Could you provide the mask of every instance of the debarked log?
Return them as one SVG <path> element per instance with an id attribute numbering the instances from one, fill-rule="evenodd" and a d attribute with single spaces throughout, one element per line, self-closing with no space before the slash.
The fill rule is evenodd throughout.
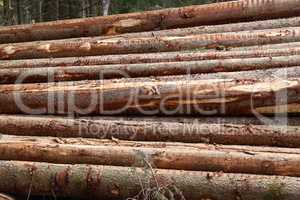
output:
<path id="1" fill-rule="evenodd" d="M 177 75 L 209 73 L 221 72 L 240 71 L 256 70 L 260 69 L 279 68 L 296 66 L 300 66 L 300 55 L 296 55 L 294 56 L 266 57 L 258 58 L 229 59 L 221 60 L 194 61 L 172 62 L 152 63 L 130 64 L 108 65 L 75 66 L 63 67 L 20 68 L 6 69 L 0 69 L 0 84 L 21 83 L 31 83 L 52 82 L 67 81 L 90 80 L 110 79 L 119 78 L 127 78 L 156 76 Z"/>
<path id="2" fill-rule="evenodd" d="M 229 51 L 215 51 L 203 52 L 199 51 L 189 52 L 165 52 L 157 53 L 135 54 L 117 55 L 95 56 L 81 57 L 51 58 L 39 59 L 17 60 L 4 60 L 0 62 L 0 69 L 23 68 L 31 68 L 54 67 L 79 66 L 97 65 L 120 64 L 126 64 L 149 63 L 169 62 L 192 61 L 210 60 L 219 59 L 225 59 L 248 58 L 273 57 L 283 56 L 287 56 L 300 55 L 300 44 L 299 47 L 282 49 L 282 48 L 275 49 L 249 50 L 237 51 L 233 50 Z"/>
<path id="3" fill-rule="evenodd" d="M 94 37 L 89 39 L 44 41 L 10 44 L 4 44 L 0 45 L 0 59 L 12 59 L 47 58 L 63 57 L 86 56 L 116 54 L 141 53 L 154 52 L 179 51 L 184 50 L 190 50 L 202 48 L 207 49 L 222 48 L 246 46 L 294 42 L 300 41 L 300 27 L 291 27 L 289 28 L 270 29 L 253 31 L 231 32 L 225 33 L 205 34 L 180 36 L 160 37 L 131 38 L 127 39 L 121 38 L 116 38 L 106 39 Z"/>
<path id="4" fill-rule="evenodd" d="M 128 113 L 150 115 L 163 114 L 167 115 L 182 114 L 190 114 L 213 115 L 221 114 L 226 115 L 235 115 L 246 114 L 250 115 L 287 113 L 299 113 L 299 90 L 300 88 L 299 77 L 296 72 L 299 67 L 282 69 L 277 71 L 285 71 L 285 74 L 273 74 L 276 76 L 271 76 L 271 72 L 277 70 L 255 71 L 250 71 L 245 73 L 238 72 L 225 75 L 227 73 L 213 74 L 202 79 L 202 75 L 195 75 L 172 77 L 159 77 L 128 79 L 120 79 L 74 82 L 63 82 L 48 84 L 27 84 L 5 85 L 0 85 L 0 113 L 5 114 L 15 113 L 38 114 L 69 114 L 73 113 L 81 115 L 94 114 L 105 114 L 112 115 Z"/>
<path id="5" fill-rule="evenodd" d="M 194 34 L 207 34 L 214 33 L 235 32 L 244 31 L 257 30 L 272 29 L 288 27 L 296 27 L 300 25 L 300 17 L 293 17 L 291 18 L 273 19 L 271 20 L 255 21 L 239 23 L 225 24 L 217 25 L 203 26 L 199 26 L 186 28 L 168 29 L 170 30 L 151 31 L 134 33 L 130 33 L 114 36 L 103 36 L 103 38 L 114 38 L 112 37 L 127 38 L 151 37 L 172 36 L 182 36 Z"/>
<path id="6" fill-rule="evenodd" d="M 63 138 L 72 138 L 79 137 L 88 138 L 109 139 L 114 138 L 118 140 L 145 141 L 165 141 L 180 142 L 218 144 L 243 145 L 270 146 L 293 147 L 300 148 L 300 130 L 299 125 L 291 124 L 290 120 L 296 121 L 300 119 L 281 119 L 276 126 L 277 121 L 275 119 L 272 124 L 263 124 L 251 125 L 246 122 L 256 122 L 259 120 L 247 119 L 237 122 L 237 120 L 230 120 L 217 122 L 214 118 L 199 119 L 179 121 L 169 121 L 163 117 L 158 119 L 146 118 L 124 119 L 116 117 L 107 119 L 97 118 L 93 119 L 85 118 L 73 119 L 65 117 L 43 116 L 16 116 L 0 115 L 0 129 L 2 134 L 25 136 L 49 136 Z M 261 120 L 272 121 L 267 118 L 262 118 Z M 283 122 L 286 121 L 286 124 L 278 124 Z M 14 138 L 11 140 L 15 141 L 18 139 Z M 8 140 L 3 137 L 2 140 Z"/>
<path id="7" fill-rule="evenodd" d="M 187 199 L 194 200 L 205 198 L 231 200 L 238 198 L 249 200 L 255 199 L 262 200 L 271 197 L 272 199 L 276 198 L 290 200 L 298 199 L 300 196 L 300 186 L 298 177 L 269 176 L 261 175 L 231 174 L 227 173 L 184 171 L 142 168 L 86 165 L 70 165 L 9 161 L 0 161 L 0 179 L 9 181 L 0 181 L 0 188 L 1 191 L 27 195 L 30 189 L 31 195 L 48 195 L 52 197 L 53 193 L 57 196 L 112 199 L 122 199 L 131 198 L 144 193 L 151 194 L 148 190 L 154 190 L 154 194 L 160 191 L 159 195 L 183 196 Z"/>
<path id="8" fill-rule="evenodd" d="M 4 27 L 0 28 L 0 43 L 22 42 L 26 41 L 43 40 L 69 38 L 87 36 L 112 35 L 131 32 L 149 31 L 153 30 L 195 26 L 211 24 L 218 24 L 234 22 L 248 21 L 262 19 L 278 18 L 299 16 L 299 0 L 290 0 L 268 1 L 259 0 L 254 2 L 250 0 L 234 1 L 203 5 L 197 5 L 186 7 L 136 13 L 116 15 L 83 19 L 67 20 L 52 22 Z"/>
<path id="9" fill-rule="evenodd" d="M 228 173 L 243 173 L 252 174 L 289 176 L 300 177 L 300 171 L 299 167 L 300 161 L 300 149 L 292 149 L 292 150 L 273 147 L 272 148 L 256 147 L 237 147 L 232 148 L 228 147 L 216 147 L 201 145 L 178 144 L 173 146 L 162 142 L 160 143 L 161 147 L 154 148 L 151 143 L 140 144 L 133 142 L 127 142 L 127 146 L 122 146 L 122 142 L 118 145 L 91 145 L 69 144 L 57 144 L 42 142 L 36 142 L 6 141 L 0 140 L 0 160 L 8 160 L 44 162 L 62 164 L 90 164 L 119 166 L 138 167 L 146 167 L 150 164 L 152 168 L 169 169 L 218 172 L 220 171 Z"/>

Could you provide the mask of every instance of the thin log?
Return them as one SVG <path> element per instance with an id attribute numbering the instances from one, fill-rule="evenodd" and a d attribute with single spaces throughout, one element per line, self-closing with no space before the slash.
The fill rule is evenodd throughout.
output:
<path id="1" fill-rule="evenodd" d="M 124 199 L 134 197 L 140 193 L 145 193 L 151 189 L 155 191 L 167 191 L 162 193 L 181 195 L 190 200 L 194 200 L 206 198 L 233 200 L 238 197 L 247 200 L 257 199 L 262 200 L 268 197 L 290 200 L 298 199 L 300 196 L 299 190 L 300 186 L 298 177 L 269 176 L 259 175 L 232 174 L 188 171 L 144 169 L 143 168 L 85 165 L 70 165 L 39 163 L 8 161 L 0 161 L 0 176 L 1 180 L 11 180 L 9 181 L 0 181 L 0 190 L 6 192 L 13 192 L 26 195 L 30 189 L 32 195 L 55 195 L 59 196 L 93 198 L 110 199 Z"/>
<path id="2" fill-rule="evenodd" d="M 35 83 L 48 82 L 69 81 L 88 80 L 111 79 L 118 78 L 160 76 L 194 74 L 237 71 L 243 71 L 263 69 L 289 67 L 296 66 L 300 66 L 300 55 L 294 56 L 269 57 L 255 58 L 232 59 L 218 60 L 196 61 L 171 62 L 133 64 L 123 65 L 125 64 L 113 65 L 78 66 L 60 67 L 24 68 L 4 69 L 0 69 L 0 84 L 21 83 Z M 18 81 L 20 77 L 25 78 L 20 82 Z"/>
<path id="3" fill-rule="evenodd" d="M 290 42 L 286 43 L 272 44 L 261 45 L 257 45 L 244 47 L 238 47 L 230 49 L 226 49 L 228 50 L 239 51 L 244 51 L 261 50 L 269 50 L 278 49 L 283 48 L 281 49 L 292 48 L 299 48 L 300 46 L 300 42 Z"/>
<path id="4" fill-rule="evenodd" d="M 271 29 L 252 31 L 232 32 L 224 33 L 208 34 L 192 35 L 177 37 L 157 37 L 135 38 L 124 39 L 120 38 L 105 39 L 96 37 L 94 38 L 80 40 L 62 40 L 50 41 L 34 42 L 11 44 L 6 44 L 0 45 L 0 59 L 18 59 L 63 57 L 86 56 L 116 54 L 141 53 L 154 52 L 176 51 L 196 49 L 202 48 L 209 49 L 221 47 L 233 47 L 257 45 L 271 44 L 300 41 L 300 27 L 290 27 L 292 28 Z"/>
<path id="5" fill-rule="evenodd" d="M 297 123 L 298 118 L 290 120 L 288 119 L 280 119 L 272 121 L 266 117 L 261 119 L 271 123 L 266 124 L 250 125 L 254 120 L 257 124 L 259 120 L 247 119 L 241 119 L 242 123 L 235 120 L 230 120 L 217 122 L 213 118 L 206 119 L 182 120 L 167 121 L 171 119 L 162 118 L 155 120 L 150 118 L 132 119 L 113 118 L 105 119 L 100 118 L 93 119 L 85 118 L 75 119 L 60 117 L 42 117 L 20 116 L 14 116 L 0 115 L 0 129 L 2 134 L 26 136 L 48 136 L 64 138 L 71 138 L 78 137 L 108 139 L 115 138 L 119 140 L 146 141 L 162 141 L 185 142 L 196 143 L 201 142 L 215 144 L 246 145 L 269 146 L 294 147 L 300 147 L 300 129 Z M 290 125 L 294 120 L 295 124 Z M 282 123 L 286 120 L 286 124 Z"/>
<path id="6" fill-rule="evenodd" d="M 196 143 L 168 142 L 148 141 L 137 141 L 121 140 L 116 138 L 108 139 L 83 138 L 79 137 L 75 138 L 71 138 L 36 136 L 26 136 L 6 135 L 2 134 L 1 137 L 0 143 L 6 144 L 10 143 L 25 144 L 29 143 L 40 144 L 44 144 L 44 143 L 52 145 L 58 144 L 65 145 L 93 146 L 110 147 L 119 147 L 142 148 L 147 148 L 164 149 L 164 148 L 172 150 L 173 149 L 178 150 L 178 146 L 185 149 L 210 150 L 217 150 L 231 152 L 229 151 L 237 152 L 241 152 L 250 154 L 267 153 L 297 154 L 299 154 L 299 148 L 289 148 L 260 146 L 238 145 L 224 145 L 218 144 Z"/>
<path id="7" fill-rule="evenodd" d="M 232 78 L 224 78 L 218 79 L 217 77 L 223 75 L 210 75 L 211 79 L 203 79 L 196 75 L 173 77 L 165 77 L 126 79 L 120 79 L 93 81 L 71 82 L 64 82 L 49 84 L 34 84 L 0 85 L 0 113 L 5 114 L 21 113 L 32 114 L 70 114 L 74 113 L 82 115 L 95 114 L 106 114 L 113 115 L 127 113 L 135 113 L 147 115 L 166 114 L 164 115 L 187 114 L 215 115 L 219 114 L 228 115 L 270 113 L 270 114 L 285 113 L 298 113 L 299 109 L 298 105 L 300 95 L 298 95 L 300 86 L 297 68 L 286 68 L 284 74 L 274 74 L 276 77 L 270 77 L 270 71 L 257 72 L 247 72 L 242 75 L 246 78 L 239 78 L 239 73 L 233 73 L 226 75 Z M 289 104 L 291 110 L 283 109 Z M 252 73 L 253 79 L 250 78 Z"/>
<path id="8" fill-rule="evenodd" d="M 151 37 L 176 36 L 183 36 L 197 34 L 209 34 L 214 33 L 235 32 L 257 30 L 272 29 L 288 27 L 296 27 L 300 25 L 300 17 L 294 17 L 292 18 L 274 19 L 270 20 L 256 21 L 240 23 L 225 24 L 208 26 L 203 26 L 184 28 L 171 29 L 169 30 L 151 31 L 134 33 L 130 33 L 114 36 L 102 36 L 105 38 L 111 38 L 115 37 L 126 38 Z"/>
<path id="9" fill-rule="evenodd" d="M 291 176 L 300 177 L 300 149 L 290 151 L 279 149 L 285 153 L 276 152 L 277 148 L 267 148 L 268 152 L 260 148 L 253 147 L 248 149 L 244 147 L 241 149 L 228 149 L 222 150 L 221 148 L 209 149 L 209 147 L 200 149 L 192 148 L 184 145 L 173 147 L 167 147 L 166 144 L 162 143 L 163 148 L 153 148 L 150 146 L 137 147 L 119 146 L 108 146 L 76 145 L 29 142 L 14 142 L 0 141 L 0 160 L 7 160 L 45 162 L 61 164 L 91 164 L 136 167 L 148 167 L 147 164 L 150 163 L 153 168 L 168 169 L 202 171 L 208 171 L 215 172 L 222 171 L 226 173 L 245 173 L 250 174 L 273 175 Z"/>
<path id="10" fill-rule="evenodd" d="M 54 58 L 38 59 L 18 60 L 0 61 L 0 69 L 23 68 L 34 68 L 49 67 L 76 66 L 97 65 L 120 64 L 126 64 L 149 63 L 168 62 L 191 61 L 209 60 L 218 59 L 250 58 L 259 57 L 270 57 L 285 56 L 300 55 L 300 47 L 295 47 L 297 48 L 275 49 L 237 51 L 233 50 L 229 51 L 219 51 L 201 52 L 197 51 L 191 52 L 180 52 L 152 53 L 142 54 L 112 55 L 100 56 L 78 57 Z"/>
<path id="11" fill-rule="evenodd" d="M 217 24 L 264 19 L 299 16 L 299 0 L 291 0 L 265 1 L 261 0 L 253 2 L 250 0 L 242 0 L 203 5 L 152 11 L 138 13 L 126 14 L 108 16 L 83 19 L 69 20 L 28 25 L 23 25 L 0 28 L 0 41 L 1 43 L 56 39 L 69 38 L 87 36 L 93 36 L 117 34 L 132 32 L 137 32 L 161 29 L 167 29 L 176 27 L 186 27 L 213 24 Z"/>

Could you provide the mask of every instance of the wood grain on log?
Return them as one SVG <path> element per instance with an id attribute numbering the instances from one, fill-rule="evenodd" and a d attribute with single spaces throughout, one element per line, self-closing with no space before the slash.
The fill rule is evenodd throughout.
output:
<path id="1" fill-rule="evenodd" d="M 298 177 L 267 176 L 263 175 L 252 175 L 203 172 L 168 170 L 153 170 L 142 168 L 105 166 L 85 165 L 70 165 L 9 161 L 0 161 L 0 180 L 10 180 L 9 182 L 3 181 L 0 182 L 0 190 L 5 192 L 10 191 L 14 191 L 19 194 L 28 194 L 28 189 L 31 189 L 31 195 L 55 195 L 59 196 L 110 199 L 117 199 L 119 200 L 134 197 L 144 190 L 142 188 L 158 190 L 158 188 L 170 188 L 170 191 L 176 191 L 183 195 L 186 199 L 193 200 L 197 200 L 203 198 L 230 200 L 241 198 L 247 200 L 257 199 L 262 200 L 270 197 L 272 199 L 276 198 L 280 199 L 293 200 L 300 198 L 300 182 Z"/>
<path id="2" fill-rule="evenodd" d="M 1 43 L 56 39 L 68 38 L 86 36 L 95 36 L 111 34 L 118 34 L 130 32 L 150 31 L 160 29 L 165 29 L 177 27 L 186 27 L 210 24 L 218 24 L 234 22 L 247 21 L 262 19 L 279 18 L 295 16 L 299 16 L 299 0 L 288 0 L 266 1 L 260 0 L 256 1 L 248 0 L 240 0 L 238 1 L 233 1 L 220 3 L 169 9 L 137 13 L 125 14 L 91 18 L 60 21 L 55 22 L 41 23 L 29 25 L 23 25 L 8 27 L 4 27 L 0 29 L 0 41 Z"/>
<path id="3" fill-rule="evenodd" d="M 147 115 L 163 114 L 167 115 L 182 114 L 192 114 L 211 115 L 222 114 L 226 115 L 257 114 L 271 113 L 275 114 L 280 113 L 299 112 L 299 90 L 300 86 L 299 81 L 299 67 L 286 68 L 286 69 L 258 71 L 224 73 L 205 75 L 195 75 L 172 77 L 159 77 L 127 79 L 118 79 L 94 81 L 68 82 L 64 82 L 48 84 L 36 84 L 0 85 L 0 113 L 5 114 L 15 113 L 40 114 L 68 114 L 75 113 L 84 115 L 91 114 L 106 114 L 137 113 Z M 285 109 L 284 106 L 290 106 Z"/>
<path id="4" fill-rule="evenodd" d="M 4 44 L 0 45 L 0 59 L 16 59 L 39 58 L 67 57 L 117 54 L 140 53 L 154 52 L 177 51 L 183 50 L 200 49 L 198 48 L 213 49 L 219 47 L 233 47 L 259 45 L 292 42 L 296 42 L 300 41 L 300 27 L 291 27 L 289 28 L 270 29 L 262 30 L 250 31 L 234 32 L 210 34 L 190 35 L 174 37 L 175 36 L 165 37 L 156 37 L 134 38 L 125 39 L 119 38 L 106 39 L 94 37 L 95 38 L 72 40 L 61 40 L 49 41 L 33 42 L 10 44 Z"/>
<path id="5" fill-rule="evenodd" d="M 243 71 L 263 69 L 289 67 L 296 66 L 300 66 L 300 55 L 296 55 L 294 56 L 266 57 L 256 58 L 231 59 L 219 60 L 195 61 L 169 62 L 153 63 L 128 64 L 108 65 L 75 66 L 63 67 L 52 67 L 30 68 L 26 68 L 0 69 L 0 84 L 7 84 L 16 83 L 21 77 L 25 78 L 20 83 L 31 83 L 52 82 L 67 81 L 90 80 L 108 79 L 133 77 L 148 77 L 157 76 L 195 74 L 236 71 Z"/>

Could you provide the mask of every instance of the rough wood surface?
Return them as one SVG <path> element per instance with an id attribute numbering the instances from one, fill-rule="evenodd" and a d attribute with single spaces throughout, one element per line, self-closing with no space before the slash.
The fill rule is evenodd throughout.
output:
<path id="1" fill-rule="evenodd" d="M 82 115 L 93 114 L 107 114 L 112 115 L 124 113 L 137 113 L 147 115 L 163 114 L 167 115 L 182 114 L 190 114 L 213 115 L 220 114 L 227 115 L 277 113 L 299 113 L 299 67 L 274 70 L 225 73 L 206 75 L 173 76 L 163 77 L 139 78 L 90 81 L 66 82 L 47 84 L 34 84 L 0 85 L 0 113 L 5 114 L 19 113 L 36 114 L 69 114 L 74 113 Z M 284 108 L 287 104 L 290 107 Z"/>
<path id="2" fill-rule="evenodd" d="M 69 20 L 28 25 L 23 25 L 0 28 L 0 41 L 1 43 L 56 39 L 86 36 L 95 36 L 113 34 L 119 34 L 129 32 L 136 32 L 179 27 L 186 27 L 209 24 L 218 24 L 241 21 L 248 21 L 260 19 L 265 19 L 296 16 L 299 16 L 299 0 L 277 0 L 267 1 L 259 0 L 255 1 L 249 0 L 240 0 L 213 4 L 185 7 L 138 13 L 116 15 L 101 17 L 81 19 Z"/>
<path id="3" fill-rule="evenodd" d="M 201 51 L 187 52 L 162 52 L 158 53 L 136 54 L 117 55 L 95 56 L 81 57 L 51 58 L 39 59 L 17 60 L 4 60 L 0 62 L 0 69 L 23 68 L 59 67 L 74 66 L 98 65 L 119 64 L 127 64 L 148 63 L 169 62 L 192 61 L 210 60 L 217 59 L 224 59 L 247 58 L 272 57 L 281 56 L 285 56 L 300 55 L 300 47 L 295 47 L 297 48 L 276 49 L 237 51 L 233 50 L 229 51 L 213 51 L 205 52 Z"/>
<path id="4" fill-rule="evenodd" d="M 240 198 L 247 200 L 257 199 L 262 200 L 267 198 L 292 200 L 300 198 L 300 189 L 299 178 L 295 177 L 235 174 L 187 171 L 146 169 L 142 168 L 86 165 L 70 165 L 39 163 L 8 161 L 0 161 L 0 180 L 11 180 L 8 182 L 0 181 L 0 190 L 5 192 L 8 191 L 14 191 L 20 194 L 28 194 L 29 188 L 32 195 L 51 195 L 62 196 L 91 198 L 114 199 L 120 200 L 135 196 L 144 189 L 152 189 L 165 188 L 177 194 L 182 194 L 186 199 L 193 200 L 197 200 L 203 198 L 233 200 Z"/>
<path id="5" fill-rule="evenodd" d="M 300 25 L 300 17 L 294 17 L 292 18 L 287 18 L 267 20 L 259 21 L 255 21 L 239 23 L 226 24 L 216 25 L 204 26 L 200 26 L 185 28 L 180 28 L 167 30 L 153 31 L 142 32 L 134 33 L 130 33 L 114 36 L 104 36 L 102 37 L 111 38 L 115 37 L 126 38 L 150 37 L 173 36 L 183 36 L 193 34 L 209 34 L 213 33 L 232 32 L 246 31 L 255 30 L 272 29 L 288 27 L 296 27 Z"/>
<path id="6" fill-rule="evenodd" d="M 300 131 L 298 118 L 284 119 L 279 119 L 272 121 L 268 118 L 264 119 L 269 125 L 252 118 L 233 119 L 227 118 L 219 120 L 212 118 L 197 118 L 191 119 L 177 118 L 173 119 L 167 118 L 135 118 L 133 119 L 96 117 L 91 119 L 87 118 L 74 119 L 62 117 L 44 116 L 39 117 L 23 116 L 14 116 L 0 115 L 0 125 L 1 133 L 5 134 L 25 136 L 49 136 L 69 138 L 76 137 L 93 138 L 108 139 L 115 138 L 119 140 L 146 141 L 160 141 L 187 142 L 196 143 L 201 142 L 213 144 L 226 144 L 267 146 L 300 147 Z M 284 122 L 285 120 L 287 124 L 279 124 Z M 249 125 L 254 122 L 257 125 Z"/>
<path id="7" fill-rule="evenodd" d="M 221 148 L 208 146 L 200 148 L 193 147 L 187 144 L 169 146 L 165 143 L 160 143 L 160 148 L 153 148 L 152 145 L 134 146 L 138 144 L 133 142 L 126 146 L 117 145 L 113 146 L 68 144 L 56 144 L 41 142 L 34 142 L 6 141 L 0 140 L 0 159 L 3 160 L 29 161 L 55 163 L 60 164 L 91 164 L 136 167 L 148 167 L 146 162 L 151 163 L 152 168 L 169 169 L 203 171 L 234 173 L 261 174 L 262 175 L 278 175 L 300 177 L 300 149 L 284 149 L 270 148 L 242 147 L 239 149 Z"/>
<path id="8" fill-rule="evenodd" d="M 39 58 L 67 57 L 117 54 L 140 53 L 155 52 L 175 51 L 197 49 L 201 48 L 210 49 L 221 47 L 225 48 L 232 47 L 271 44 L 290 42 L 296 42 L 300 41 L 300 27 L 292 27 L 290 28 L 269 29 L 263 30 L 249 31 L 194 35 L 162 37 L 128 38 L 130 39 L 119 38 L 105 39 L 96 37 L 87 39 L 46 41 L 9 44 L 4 44 L 0 45 L 0 59 L 16 59 Z"/>
<path id="9" fill-rule="evenodd" d="M 129 64 L 107 65 L 101 65 L 58 67 L 24 68 L 0 69 L 0 84 L 6 84 L 15 83 L 21 77 L 26 77 L 21 83 L 34 83 L 67 81 L 90 80 L 125 78 L 160 76 L 175 75 L 196 74 L 235 71 L 243 71 L 263 69 L 288 67 L 295 66 L 300 66 L 300 55 L 296 55 L 294 56 L 290 56 L 270 57 L 233 59 L 217 60 L 170 62 L 152 63 Z"/>

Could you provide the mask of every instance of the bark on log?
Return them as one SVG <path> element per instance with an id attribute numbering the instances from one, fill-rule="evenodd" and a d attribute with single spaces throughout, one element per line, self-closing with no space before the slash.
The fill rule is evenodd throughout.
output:
<path id="1" fill-rule="evenodd" d="M 277 49 L 270 49 L 239 51 L 232 50 L 230 51 L 221 51 L 199 52 L 198 51 L 192 52 L 176 52 L 156 53 L 138 54 L 116 55 L 99 56 L 81 57 L 54 58 L 39 59 L 17 60 L 12 60 L 6 61 L 4 60 L 0 62 L 0 69 L 23 68 L 57 67 L 76 66 L 97 65 L 120 64 L 126 64 L 149 63 L 169 62 L 190 61 L 210 60 L 217 59 L 225 59 L 244 58 L 267 57 L 285 56 L 300 55 L 300 47 L 295 48 Z"/>
<path id="2" fill-rule="evenodd" d="M 173 36 L 183 36 L 197 34 L 209 34 L 214 33 L 235 32 L 257 30 L 272 29 L 288 27 L 296 27 L 300 25 L 300 17 L 295 17 L 293 18 L 288 18 L 258 21 L 240 23 L 226 24 L 217 25 L 209 26 L 202 26 L 186 28 L 180 28 L 167 30 L 153 31 L 142 32 L 134 33 L 129 33 L 116 36 L 102 36 L 105 38 L 111 38 L 115 37 L 126 38 L 152 37 Z"/>
<path id="3" fill-rule="evenodd" d="M 52 41 L 32 42 L 12 44 L 6 44 L 0 45 L 0 59 L 16 59 L 60 57 L 87 56 L 98 55 L 117 54 L 140 53 L 154 52 L 175 51 L 196 49 L 203 48 L 207 49 L 245 46 L 270 44 L 300 41 L 300 27 L 290 27 L 292 28 L 271 29 L 252 31 L 233 32 L 223 33 L 209 34 L 191 35 L 179 37 L 157 37 L 135 38 L 124 39 L 116 38 L 108 39 L 96 38 L 73 40 L 60 40 Z"/>
<path id="4" fill-rule="evenodd" d="M 207 198 L 216 199 L 233 200 L 239 198 L 247 200 L 257 199 L 262 200 L 267 198 L 292 200 L 300 198 L 300 189 L 299 178 L 295 177 L 270 176 L 258 175 L 233 174 L 169 170 L 154 170 L 139 168 L 134 168 L 107 166 L 81 165 L 70 165 L 39 163 L 8 161 L 0 161 L 0 176 L 1 180 L 10 180 L 9 182 L 3 181 L 0 182 L 0 191 L 9 192 L 13 191 L 19 194 L 27 194 L 29 189 L 32 195 L 51 195 L 75 197 L 110 199 L 124 199 L 134 197 L 140 193 L 145 192 L 147 188 L 156 191 L 166 190 L 177 195 L 183 195 L 185 199 L 194 200 Z"/>
<path id="5" fill-rule="evenodd" d="M 300 42 L 288 42 L 288 43 L 270 44 L 262 45 L 258 45 L 243 47 L 238 47 L 230 49 L 226 49 L 228 50 L 239 51 L 244 51 L 261 50 L 273 50 L 278 49 L 295 48 L 299 48 L 300 46 Z"/>
<path id="6" fill-rule="evenodd" d="M 26 144 L 29 143 L 44 143 L 54 145 L 54 144 L 69 145 L 79 145 L 112 147 L 116 147 L 153 148 L 160 149 L 164 148 L 171 149 L 178 149 L 178 147 L 191 148 L 189 149 L 208 150 L 216 150 L 225 151 L 242 152 L 252 154 L 258 154 L 259 152 L 268 153 L 296 154 L 299 154 L 299 148 L 289 148 L 260 146 L 238 145 L 222 145 L 218 144 L 196 143 L 168 142 L 139 141 L 120 140 L 116 138 L 108 139 L 83 138 L 79 137 L 75 138 L 71 138 L 36 136 L 26 136 L 6 135 L 2 134 L 0 142 L 5 144 L 10 143 Z"/>
<path id="7" fill-rule="evenodd" d="M 262 19 L 268 19 L 273 18 L 299 16 L 299 0 L 259 1 L 252 2 L 251 0 L 240 0 L 213 4 L 185 7 L 138 13 L 116 15 L 110 16 L 71 20 L 35 24 L 31 25 L 23 25 L 0 28 L 0 41 L 1 43 L 56 39 L 68 38 L 86 36 L 95 36 L 111 34 L 119 34 L 129 32 L 136 32 L 179 27 L 185 27 L 212 24 L 218 24 L 234 22 L 247 21 Z"/>
<path id="8" fill-rule="evenodd" d="M 87 118 L 73 119 L 61 117 L 53 117 L 7 116 L 5 115 L 0 117 L 0 129 L 2 134 L 18 135 L 23 136 L 47 136 L 71 138 L 74 137 L 95 138 L 108 139 L 114 138 L 118 139 L 138 141 L 162 141 L 185 142 L 197 143 L 200 142 L 215 144 L 248 145 L 267 146 L 300 147 L 300 131 L 298 118 L 291 120 L 288 119 L 285 125 L 284 119 L 277 121 L 275 120 L 266 125 L 256 122 L 259 120 L 247 119 L 242 120 L 242 124 L 234 120 L 230 120 L 218 122 L 210 118 L 206 120 L 201 119 L 178 121 L 179 120 L 169 121 L 163 118 L 155 120 L 147 118 L 143 120 L 133 119 L 130 120 L 117 118 L 101 119 L 89 119 Z M 259 125 L 249 125 L 254 121 Z M 269 119 L 262 119 L 268 122 Z M 289 125 L 294 122 L 293 126 Z M 278 122 L 278 125 L 273 124 Z"/>
<path id="9" fill-rule="evenodd" d="M 206 171 L 217 172 L 221 171 L 227 173 L 241 173 L 267 175 L 276 175 L 300 177 L 300 171 L 299 167 L 300 163 L 300 149 L 289 151 L 289 149 L 279 149 L 279 151 L 284 151 L 284 153 L 277 152 L 277 148 L 256 148 L 254 147 L 250 148 L 244 147 L 240 149 L 219 148 L 211 149 L 209 147 L 198 149 L 183 144 L 182 146 L 170 147 L 163 143 L 161 148 L 155 148 L 146 145 L 137 147 L 119 146 L 104 146 L 56 144 L 32 142 L 4 141 L 0 141 L 0 160 L 7 160 L 45 162 L 60 164 L 87 164 L 106 165 L 132 167 L 148 167 L 149 162 L 153 168 L 201 171 Z M 130 144 L 135 146 L 135 143 Z"/>
<path id="10" fill-rule="evenodd" d="M 248 72 L 243 74 L 244 78 L 240 78 L 238 73 L 209 75 L 206 79 L 201 76 L 194 75 L 174 77 L 123 79 L 104 80 L 98 81 L 64 82 L 49 84 L 34 84 L 0 85 L 0 113 L 5 114 L 19 113 L 36 114 L 70 114 L 75 113 L 80 115 L 95 114 L 106 114 L 110 115 L 135 113 L 147 115 L 165 114 L 163 115 L 186 114 L 217 115 L 217 114 L 230 115 L 268 113 L 272 114 L 283 113 L 299 113 L 299 68 L 295 68 L 287 68 L 283 74 L 274 74 L 276 77 L 270 77 L 270 73 L 275 70 L 259 72 Z M 283 109 L 287 104 L 291 110 Z M 218 80 L 217 76 L 222 77 L 228 77 L 219 79 Z"/>
<path id="11" fill-rule="evenodd" d="M 300 66 L 300 55 L 293 56 L 268 57 L 256 58 L 232 59 L 219 60 L 197 61 L 172 62 L 132 64 L 107 65 L 81 66 L 58 67 L 26 68 L 0 69 L 0 84 L 23 83 L 59 82 L 62 81 L 94 80 L 121 78 L 130 78 L 155 76 L 178 75 L 198 74 L 205 73 L 225 72 L 236 71 L 243 71 L 263 69 L 289 67 L 296 66 Z M 21 82 L 17 81 L 22 77 Z"/>

